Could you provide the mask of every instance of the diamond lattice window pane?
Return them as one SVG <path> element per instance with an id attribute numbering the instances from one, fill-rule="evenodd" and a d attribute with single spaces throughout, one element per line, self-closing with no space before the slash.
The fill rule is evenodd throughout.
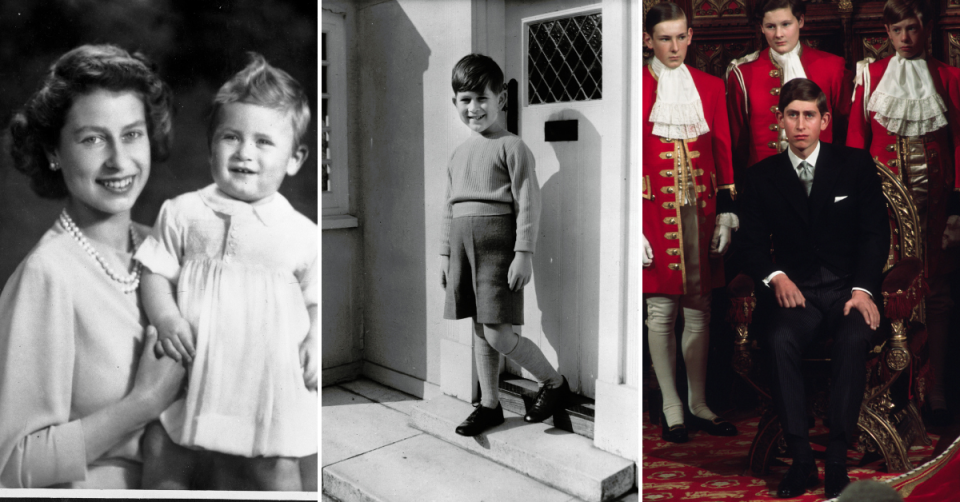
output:
<path id="1" fill-rule="evenodd" d="M 600 13 L 548 21 L 529 25 L 528 57 L 528 104 L 594 100 L 602 98 L 602 25 Z"/>

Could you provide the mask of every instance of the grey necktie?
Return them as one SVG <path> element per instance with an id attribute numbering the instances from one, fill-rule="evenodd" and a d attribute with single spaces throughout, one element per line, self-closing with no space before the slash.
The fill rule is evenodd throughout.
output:
<path id="1" fill-rule="evenodd" d="M 806 161 L 802 161 L 797 167 L 798 176 L 804 186 L 808 197 L 812 188 L 814 174 L 813 173 L 814 167 Z"/>

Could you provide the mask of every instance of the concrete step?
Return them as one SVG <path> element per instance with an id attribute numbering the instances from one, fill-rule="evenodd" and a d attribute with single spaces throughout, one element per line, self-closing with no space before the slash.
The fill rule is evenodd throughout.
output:
<path id="1" fill-rule="evenodd" d="M 595 448 L 590 439 L 543 424 L 526 424 L 518 414 L 505 411 L 505 423 L 475 438 L 458 436 L 453 429 L 474 410 L 470 404 L 448 396 L 440 396 L 412 407 L 412 426 L 466 450 L 476 453 L 529 476 L 536 480 L 587 501 L 595 502 L 614 499 L 626 493 L 634 486 L 636 478 L 636 465 L 631 461 Z"/>
<path id="2" fill-rule="evenodd" d="M 512 501 L 535 502 L 576 502 L 576 498 L 540 483 L 528 477 L 431 436 L 421 434 L 325 467 L 322 476 L 324 501 L 361 502 L 423 502 L 440 501 L 477 502 Z"/>

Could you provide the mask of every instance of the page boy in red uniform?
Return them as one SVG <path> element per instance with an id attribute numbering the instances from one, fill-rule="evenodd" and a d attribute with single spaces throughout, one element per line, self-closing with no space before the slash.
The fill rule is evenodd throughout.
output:
<path id="1" fill-rule="evenodd" d="M 730 155 L 730 140 L 722 80 L 682 64 L 693 33 L 682 10 L 675 4 L 667 2 L 653 6 L 645 18 L 644 43 L 656 55 L 643 70 L 643 162 L 642 215 L 643 292 L 648 315 L 647 321 L 650 351 L 663 396 L 662 438 L 667 441 L 684 442 L 688 440 L 682 403 L 676 391 L 676 353 L 674 327 L 679 310 L 683 307 L 684 325 L 682 352 L 687 369 L 691 425 L 714 435 L 731 436 L 737 432 L 733 425 L 717 417 L 707 406 L 705 399 L 706 360 L 709 342 L 710 301 L 712 288 L 723 286 L 722 256 L 729 246 L 732 230 L 738 227 L 737 217 L 732 213 L 733 173 Z"/>
<path id="2" fill-rule="evenodd" d="M 899 176 L 911 192 L 921 223 L 917 245 L 921 251 L 930 290 L 926 303 L 926 323 L 931 361 L 935 374 L 935 384 L 928 394 L 932 414 L 927 420 L 945 426 L 950 420 L 943 394 L 942 378 L 946 351 L 946 340 L 952 303 L 946 274 L 956 269 L 956 254 L 948 249 L 960 241 L 960 202 L 957 191 L 960 136 L 960 70 L 933 59 L 925 51 L 935 20 L 936 8 L 928 2 L 917 0 L 888 0 L 884 8 L 884 23 L 895 54 L 879 61 L 868 58 L 858 63 L 853 105 L 846 145 L 869 150 L 875 160 Z"/>
<path id="3" fill-rule="evenodd" d="M 727 70 L 727 104 L 733 148 L 733 165 L 739 170 L 787 149 L 785 133 L 779 126 L 776 114 L 780 91 L 783 85 L 795 78 L 808 78 L 817 84 L 826 95 L 828 109 L 833 119 L 821 134 L 821 141 L 834 142 L 836 134 L 842 134 L 846 125 L 846 117 L 849 112 L 852 75 L 844 66 L 844 58 L 799 44 L 800 29 L 804 26 L 805 0 L 760 0 L 755 10 L 755 16 L 769 47 L 731 62 Z"/>

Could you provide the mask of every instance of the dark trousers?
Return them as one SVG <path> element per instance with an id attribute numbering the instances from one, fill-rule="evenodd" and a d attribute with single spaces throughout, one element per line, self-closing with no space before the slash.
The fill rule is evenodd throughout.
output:
<path id="1" fill-rule="evenodd" d="M 851 281 L 837 276 L 822 266 L 818 272 L 796 284 L 805 298 L 806 307 L 786 308 L 776 307 L 772 315 L 768 343 L 771 351 L 775 402 L 789 446 L 795 450 L 788 453 L 796 459 L 797 453 L 809 452 L 809 439 L 803 375 L 801 368 L 801 356 L 807 346 L 821 336 L 832 336 L 834 341 L 831 356 L 831 386 L 828 415 L 830 423 L 830 441 L 835 444 L 841 440 L 848 444 L 856 437 L 856 425 L 866 383 L 865 360 L 874 333 L 858 310 L 852 308 L 848 315 L 843 315 L 844 304 L 852 297 Z M 800 446 L 791 445 L 791 439 Z"/>

